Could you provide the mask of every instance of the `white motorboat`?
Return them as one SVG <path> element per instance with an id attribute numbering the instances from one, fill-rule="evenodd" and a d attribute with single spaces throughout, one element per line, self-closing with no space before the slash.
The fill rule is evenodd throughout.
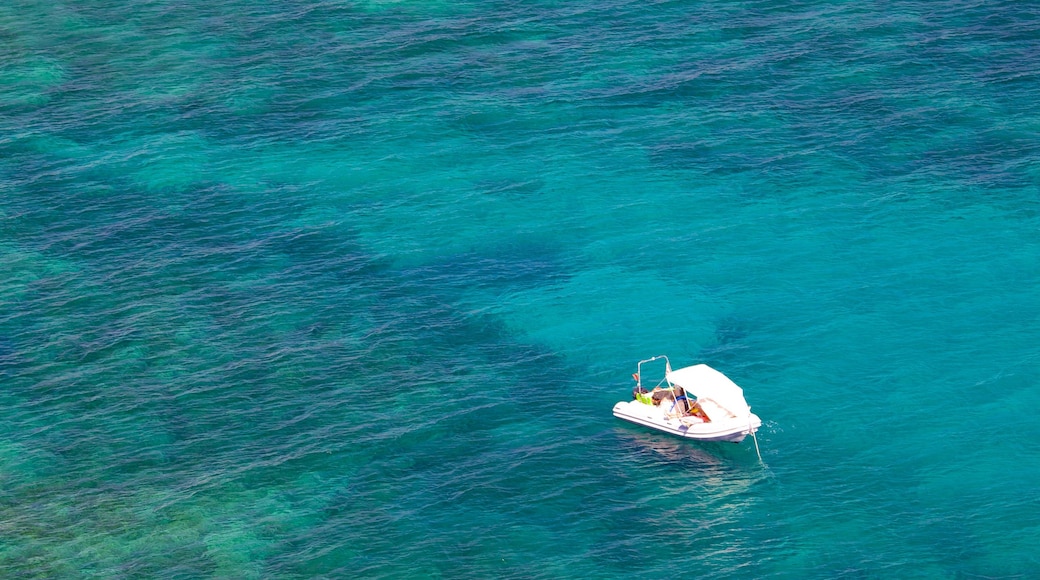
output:
<path id="1" fill-rule="evenodd" d="M 664 432 L 701 441 L 727 441 L 739 443 L 749 434 L 753 435 L 761 425 L 761 419 L 751 412 L 740 387 L 722 373 L 704 364 L 685 367 L 673 371 L 666 356 L 661 355 L 639 362 L 634 377 L 637 383 L 631 400 L 618 402 L 613 408 L 613 414 L 617 418 Z M 642 379 L 644 365 L 662 359 L 665 363 L 664 377 L 653 388 L 645 388 Z"/>

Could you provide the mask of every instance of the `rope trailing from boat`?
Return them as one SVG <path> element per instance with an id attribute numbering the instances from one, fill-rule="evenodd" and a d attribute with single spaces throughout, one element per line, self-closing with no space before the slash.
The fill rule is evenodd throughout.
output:
<path id="1" fill-rule="evenodd" d="M 756 452 L 760 461 L 760 463 L 763 462 L 755 430 L 753 430 L 752 425 L 751 419 L 749 414 L 748 418 L 749 424 L 749 431 L 753 438 L 755 444 Z"/>

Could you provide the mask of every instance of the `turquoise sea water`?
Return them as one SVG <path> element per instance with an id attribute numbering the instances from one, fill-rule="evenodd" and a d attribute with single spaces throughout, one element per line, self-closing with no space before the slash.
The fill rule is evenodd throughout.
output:
<path id="1" fill-rule="evenodd" d="M 0 9 L 0 577 L 21 578 L 763 578 L 1032 578 L 1040 567 L 1040 111 L 1040 8 L 1029 2 L 668 1 L 664 2 L 212 1 L 13 0 Z M 752 443 L 697 445 L 614 420 L 611 405 L 629 396 L 636 361 L 660 353 L 679 365 L 707 362 L 739 382 L 762 421 L 760 464 Z"/>

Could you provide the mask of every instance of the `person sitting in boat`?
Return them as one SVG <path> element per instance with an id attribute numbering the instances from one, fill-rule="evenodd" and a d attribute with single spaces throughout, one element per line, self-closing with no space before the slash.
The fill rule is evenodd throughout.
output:
<path id="1" fill-rule="evenodd" d="M 650 393 L 647 389 L 640 386 L 633 387 L 633 398 L 645 404 L 654 404 Z"/>
<path id="2" fill-rule="evenodd" d="M 652 392 L 652 397 L 655 405 L 660 406 L 664 400 L 674 400 L 674 394 L 671 389 L 667 389 L 659 387 L 655 387 Z"/>
<path id="3" fill-rule="evenodd" d="M 706 423 L 711 421 L 710 419 L 700 406 L 696 400 L 692 400 L 690 404 L 686 415 L 691 417 L 695 417 L 701 419 L 701 421 Z"/>
<path id="4" fill-rule="evenodd" d="M 685 394 L 678 395 L 671 389 L 662 389 L 663 396 L 659 400 L 658 404 L 664 413 L 665 417 L 669 419 L 677 418 L 681 418 L 687 415 L 688 411 L 688 400 Z"/>
<path id="5" fill-rule="evenodd" d="M 691 399 L 681 390 L 682 394 L 674 397 L 669 404 L 662 401 L 662 406 L 665 410 L 666 417 L 670 418 L 691 419 L 706 423 L 711 421 L 695 399 Z"/>

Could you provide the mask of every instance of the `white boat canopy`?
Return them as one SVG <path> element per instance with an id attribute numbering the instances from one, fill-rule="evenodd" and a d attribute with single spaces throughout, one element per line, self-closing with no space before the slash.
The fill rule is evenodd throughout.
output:
<path id="1" fill-rule="evenodd" d="M 701 407 L 710 418 L 716 420 L 725 417 L 747 417 L 750 413 L 750 408 L 746 402 L 741 388 L 722 373 L 704 364 L 699 364 L 667 372 L 666 377 L 667 381 L 683 388 L 686 392 L 695 396 Z"/>

